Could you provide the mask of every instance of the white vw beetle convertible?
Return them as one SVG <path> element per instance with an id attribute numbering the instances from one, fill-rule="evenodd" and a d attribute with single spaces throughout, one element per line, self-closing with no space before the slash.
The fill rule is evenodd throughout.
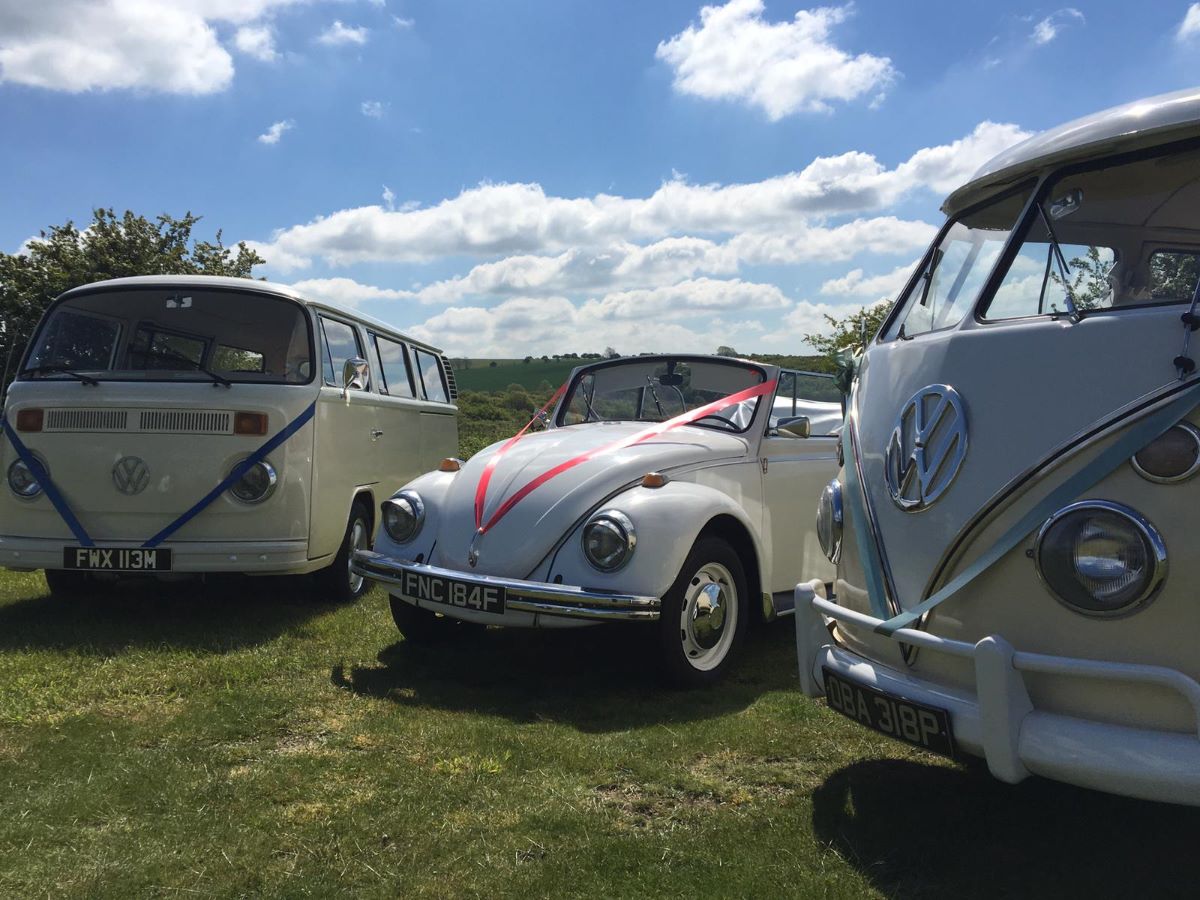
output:
<path id="1" fill-rule="evenodd" d="M 374 550 L 355 554 L 355 570 L 387 587 L 396 624 L 409 640 L 452 634 L 461 622 L 522 627 L 566 627 L 617 621 L 645 622 L 657 628 L 663 672 L 679 685 L 705 684 L 719 677 L 733 657 L 753 616 L 770 618 L 792 609 L 794 583 L 802 572 L 833 570 L 821 554 L 809 512 L 836 467 L 836 433 L 843 411 L 831 378 L 722 357 L 647 356 L 600 362 L 577 369 L 540 417 L 546 428 L 492 445 L 462 464 L 447 459 L 439 470 L 418 478 L 384 503 Z"/>
<path id="2" fill-rule="evenodd" d="M 830 592 L 821 573 L 797 589 L 797 639 L 803 688 L 859 723 L 935 751 L 983 757 L 994 776 L 1012 783 L 1034 774 L 1129 796 L 1200 805 L 1200 555 L 1196 552 L 1200 515 L 1200 371 L 1200 89 L 1132 103 L 1043 133 L 999 156 L 945 202 L 946 223 L 863 358 L 842 435 L 844 469 L 822 494 L 817 529 L 838 571 Z"/>

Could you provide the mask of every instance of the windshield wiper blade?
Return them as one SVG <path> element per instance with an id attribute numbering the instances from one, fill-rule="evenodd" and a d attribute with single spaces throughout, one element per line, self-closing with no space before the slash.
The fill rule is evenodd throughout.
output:
<path id="1" fill-rule="evenodd" d="M 1042 203 L 1038 201 L 1037 206 L 1049 239 L 1051 251 L 1058 265 L 1063 286 L 1068 318 L 1073 323 L 1078 323 L 1081 318 L 1075 301 L 1073 289 L 1070 282 L 1070 269 L 1063 254 L 1049 217 Z"/>
<path id="2" fill-rule="evenodd" d="M 146 355 L 150 355 L 175 360 L 187 364 L 197 371 L 203 373 L 213 380 L 213 384 L 223 386 L 228 389 L 232 387 L 232 382 L 207 368 L 183 354 L 168 348 L 161 347 L 146 351 Z"/>
<path id="3" fill-rule="evenodd" d="M 79 381 L 88 386 L 98 386 L 100 382 L 96 378 L 76 372 L 67 367 L 60 365 L 40 365 L 23 369 L 17 374 L 22 375 L 51 374 L 65 374 Z"/>

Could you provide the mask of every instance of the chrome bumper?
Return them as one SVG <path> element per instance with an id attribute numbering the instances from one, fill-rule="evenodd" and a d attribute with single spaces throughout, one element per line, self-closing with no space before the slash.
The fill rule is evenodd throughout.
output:
<path id="1" fill-rule="evenodd" d="M 355 573 L 386 586 L 401 587 L 406 573 L 445 578 L 464 583 L 505 588 L 507 597 L 505 609 L 523 613 L 599 621 L 656 621 L 660 618 L 661 598 L 598 591 L 572 586 L 472 574 L 394 558 L 372 551 L 355 551 L 351 567 Z M 453 615 L 454 606 L 439 604 Z"/>
<path id="2" fill-rule="evenodd" d="M 831 642 L 827 624 L 835 620 L 874 630 L 880 619 L 842 607 L 825 596 L 824 584 L 814 581 L 796 586 L 796 638 L 802 691 L 813 698 L 824 694 L 822 668 L 885 692 L 949 711 L 957 743 L 970 753 L 984 758 L 993 776 L 1014 784 L 1033 774 L 1101 791 L 1163 802 L 1200 806 L 1200 684 L 1180 671 L 1160 666 L 1111 662 L 1019 651 L 999 635 L 988 636 L 974 644 L 942 638 L 924 631 L 902 628 L 891 634 L 891 640 L 970 660 L 975 674 L 974 690 L 948 687 L 885 665 Z M 1039 710 L 1033 705 L 1024 681 L 1024 673 L 1045 673 L 1106 682 L 1153 684 L 1177 692 L 1194 709 L 1195 731 L 1183 733 L 1110 724 Z"/>

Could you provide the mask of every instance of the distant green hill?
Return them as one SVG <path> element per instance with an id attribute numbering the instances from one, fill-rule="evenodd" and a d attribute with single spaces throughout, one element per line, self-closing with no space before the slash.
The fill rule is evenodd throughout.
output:
<path id="1" fill-rule="evenodd" d="M 520 359 L 469 359 L 460 358 L 451 360 L 460 391 L 501 392 L 511 385 L 519 385 L 529 390 L 537 390 L 544 381 L 554 388 L 563 383 L 574 367 L 595 361 L 591 359 L 578 359 L 542 360 L 536 357 L 527 363 Z M 824 356 L 793 356 L 762 354 L 749 357 L 766 363 L 812 371 L 831 371 L 831 365 Z"/>

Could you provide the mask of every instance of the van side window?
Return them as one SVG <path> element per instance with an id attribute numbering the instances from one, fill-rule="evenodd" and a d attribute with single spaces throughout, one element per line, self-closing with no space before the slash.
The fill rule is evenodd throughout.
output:
<path id="1" fill-rule="evenodd" d="M 1190 301 L 1200 275 L 1200 254 L 1191 251 L 1159 250 L 1152 253 L 1149 259 L 1149 288 L 1150 300 L 1155 302 L 1174 301 Z"/>
<path id="2" fill-rule="evenodd" d="M 394 396 L 410 398 L 414 396 L 406 349 L 404 344 L 372 333 L 372 341 L 374 345 L 376 367 L 379 374 L 378 381 L 381 392 Z"/>
<path id="3" fill-rule="evenodd" d="M 437 356 L 419 349 L 414 349 L 417 370 L 424 388 L 425 395 L 428 400 L 439 402 L 449 402 L 441 371 L 440 361 Z"/>
<path id="4" fill-rule="evenodd" d="M 345 323 L 319 316 L 323 339 L 324 348 L 322 357 L 323 379 L 325 384 L 337 387 L 343 387 L 342 368 L 347 359 L 364 356 L 354 328 Z"/>

